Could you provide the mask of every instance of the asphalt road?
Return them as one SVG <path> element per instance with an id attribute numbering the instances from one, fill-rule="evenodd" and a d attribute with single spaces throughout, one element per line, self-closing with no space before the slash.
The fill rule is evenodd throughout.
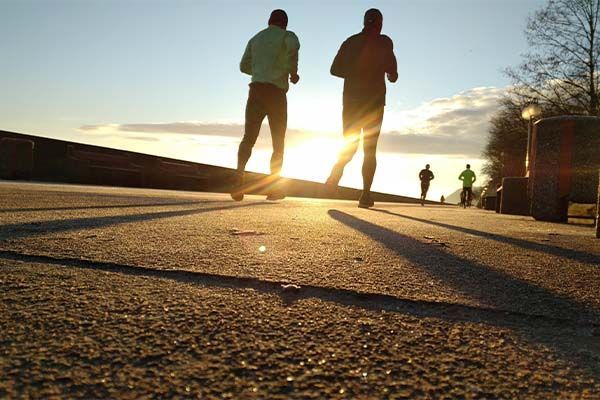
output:
<path id="1" fill-rule="evenodd" d="M 509 216 L 473 209 L 379 203 L 371 210 L 358 209 L 355 202 L 291 199 L 273 203 L 252 195 L 239 204 L 219 194 L 2 182 L 0 192 L 0 398 L 303 398 L 600 398 L 600 244 L 590 227 L 536 222 L 526 217 Z"/>

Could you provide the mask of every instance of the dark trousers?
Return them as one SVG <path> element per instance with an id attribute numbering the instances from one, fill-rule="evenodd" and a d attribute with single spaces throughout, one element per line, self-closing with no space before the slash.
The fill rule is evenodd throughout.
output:
<path id="1" fill-rule="evenodd" d="M 430 184 L 429 182 L 421 182 L 421 198 L 423 198 L 424 199 L 426 197 Z"/>
<path id="2" fill-rule="evenodd" d="M 465 194 L 465 199 L 472 198 L 472 187 L 463 187 L 463 191 Z"/>
<path id="3" fill-rule="evenodd" d="M 363 180 L 363 188 L 366 192 L 370 191 L 377 164 L 376 157 L 376 150 L 384 113 L 384 102 L 372 102 L 350 101 L 345 100 L 343 108 L 343 122 L 344 136 L 346 143 L 340 154 L 337 162 L 332 169 L 330 176 L 329 181 L 337 184 L 341 178 L 343 170 L 347 163 L 351 161 L 358 148 L 362 132 L 364 158 L 362 170 Z"/>
<path id="4" fill-rule="evenodd" d="M 272 139 L 273 151 L 270 163 L 271 175 L 279 176 L 283 162 L 284 146 L 285 134 L 287 126 L 287 100 L 285 91 L 272 84 L 264 83 L 252 83 L 250 86 L 245 115 L 245 132 L 238 151 L 238 163 L 237 168 L 239 172 L 244 171 L 258 137 L 261 126 L 265 117 L 268 118 Z"/>

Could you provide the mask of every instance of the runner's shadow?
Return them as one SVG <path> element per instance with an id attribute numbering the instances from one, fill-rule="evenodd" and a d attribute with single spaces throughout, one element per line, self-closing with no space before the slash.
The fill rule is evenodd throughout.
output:
<path id="1" fill-rule="evenodd" d="M 223 203 L 223 201 L 192 201 L 188 202 L 179 202 L 157 203 L 122 204 L 102 205 L 79 206 L 65 207 L 51 207 L 29 208 L 14 208 L 0 209 L 0 213 L 31 212 L 61 211 L 91 210 L 96 209 L 109 209 L 132 208 L 157 207 L 192 205 L 196 205 L 214 203 Z"/>
<path id="2" fill-rule="evenodd" d="M 598 321 L 600 317 L 600 311 L 580 302 L 552 292 L 533 283 L 516 278 L 477 262 L 460 257 L 444 250 L 421 242 L 413 238 L 357 218 L 349 214 L 335 210 L 328 210 L 329 215 L 334 219 L 362 233 L 375 240 L 438 280 L 464 296 L 474 300 L 483 305 L 499 309 L 518 310 L 529 314 L 542 315 L 563 318 L 573 318 Z"/>
<path id="3" fill-rule="evenodd" d="M 555 293 L 531 283 L 507 275 L 480 263 L 465 259 L 440 249 L 422 243 L 410 237 L 360 219 L 346 213 L 329 209 L 328 213 L 332 218 L 380 243 L 401 257 L 407 260 L 455 291 L 486 306 L 501 310 L 512 311 L 516 309 L 521 313 L 532 315 L 544 315 L 554 318 L 572 319 L 597 323 L 600 316 L 600 310 L 577 301 Z M 600 379 L 600 363 L 596 358 L 584 356 L 589 352 L 598 352 L 598 346 L 590 343 L 594 338 L 589 335 L 582 339 L 571 336 L 566 339 L 558 338 L 556 333 L 552 334 L 536 332 L 536 325 L 513 328 L 532 343 L 539 343 L 552 349 L 562 358 L 572 362 L 593 375 L 596 379 Z M 555 326 L 555 332 L 571 326 L 567 321 L 563 327 L 561 323 Z M 485 323 L 496 324 L 488 319 Z"/>
<path id="4" fill-rule="evenodd" d="M 382 209 L 370 209 L 373 211 L 384 213 L 414 221 L 420 222 L 453 230 L 501 242 L 530 250 L 548 253 L 557 256 L 570 259 L 575 261 L 600 265 L 600 256 L 593 254 L 570 249 L 561 248 L 542 244 L 525 240 L 472 229 L 414 217 L 401 214 Z"/>
<path id="5" fill-rule="evenodd" d="M 267 205 L 271 203 L 255 202 L 237 205 L 189 209 L 124 215 L 81 218 L 32 222 L 24 223 L 0 225 L 0 241 L 13 240 L 59 232 L 104 228 L 108 226 L 148 221 L 160 219 L 192 215 L 206 213 L 215 211 L 236 209 L 244 207 Z"/>

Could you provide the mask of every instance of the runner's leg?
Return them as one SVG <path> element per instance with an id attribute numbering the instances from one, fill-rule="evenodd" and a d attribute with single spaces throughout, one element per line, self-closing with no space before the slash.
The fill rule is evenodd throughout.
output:
<path id="1" fill-rule="evenodd" d="M 242 173 L 245 169 L 246 165 L 251 155 L 254 146 L 258 137 L 261 125 L 267 113 L 264 103 L 263 95 L 264 87 L 251 85 L 245 111 L 245 130 L 244 135 L 238 150 L 238 155 L 237 172 Z"/>
<path id="2" fill-rule="evenodd" d="M 359 108 L 356 104 L 346 103 L 344 106 L 342 115 L 343 123 L 343 131 L 345 143 L 343 148 L 339 155 L 336 163 L 332 169 L 329 178 L 327 179 L 327 183 L 333 185 L 337 185 L 343 174 L 344 167 L 350 162 L 357 150 L 360 139 L 360 132 L 361 128 L 360 121 Z"/>
<path id="3" fill-rule="evenodd" d="M 271 132 L 272 139 L 273 151 L 270 163 L 270 168 L 271 174 L 275 179 L 279 177 L 282 168 L 284 151 L 285 135 L 287 127 L 287 100 L 285 92 L 276 88 L 273 88 L 273 92 L 269 99 L 268 110 L 268 120 Z"/>
<path id="4" fill-rule="evenodd" d="M 249 91 L 245 114 L 245 129 L 243 138 L 239 146 L 238 150 L 237 173 L 231 191 L 231 196 L 234 200 L 239 201 L 243 200 L 244 194 L 244 173 L 246 165 L 250 157 L 259 134 L 260 128 L 266 114 L 266 110 L 263 103 L 261 87 L 251 85 Z"/>
<path id="5" fill-rule="evenodd" d="M 370 191 L 377 165 L 376 154 L 377 145 L 383 119 L 384 108 L 382 104 L 366 114 L 366 123 L 363 130 L 363 140 L 364 160 L 362 169 L 363 181 L 363 193 L 369 193 Z"/>

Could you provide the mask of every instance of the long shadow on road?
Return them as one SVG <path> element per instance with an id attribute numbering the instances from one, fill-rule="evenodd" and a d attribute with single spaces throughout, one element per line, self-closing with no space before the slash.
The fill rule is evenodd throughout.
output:
<path id="1" fill-rule="evenodd" d="M 223 210 L 228 210 L 254 206 L 268 205 L 269 203 L 256 202 L 236 205 L 176 210 L 137 214 L 132 214 L 112 216 L 107 216 L 43 221 L 13 224 L 0 225 L 0 241 L 12 240 L 58 232 L 103 228 L 108 226 L 148 221 L 159 219 L 191 215 Z"/>
<path id="2" fill-rule="evenodd" d="M 0 209 L 0 213 L 44 212 L 51 211 L 72 211 L 83 210 L 106 209 L 135 208 L 158 207 L 192 205 L 196 205 L 214 203 L 223 203 L 223 201 L 190 201 L 188 202 L 145 203 L 133 204 L 116 204 L 100 205 L 78 206 L 61 207 L 19 208 L 14 208 Z"/>
<path id="3" fill-rule="evenodd" d="M 595 254 L 569 249 L 551 246 L 516 238 L 496 234 L 439 222 L 422 219 L 397 213 L 382 209 L 370 209 L 373 211 L 379 212 L 406 219 L 453 230 L 508 244 L 535 251 L 543 252 L 561 257 L 568 258 L 575 261 L 600 265 L 600 256 Z"/>
<path id="4" fill-rule="evenodd" d="M 429 246 L 413 238 L 357 218 L 349 214 L 335 210 L 329 210 L 329 215 L 334 219 L 358 231 L 379 242 L 398 255 L 414 264 L 428 274 L 467 298 L 472 299 L 485 306 L 508 310 L 518 310 L 532 314 L 554 316 L 594 320 L 600 319 L 600 311 L 588 305 L 555 293 L 529 282 L 515 278 L 482 264 L 455 255 L 440 248 Z"/>
<path id="5" fill-rule="evenodd" d="M 410 237 L 360 219 L 341 211 L 329 210 L 329 214 L 332 218 L 380 243 L 401 257 L 409 261 L 455 291 L 486 306 L 499 310 L 513 311 L 518 309 L 521 313 L 580 320 L 598 322 L 600 310 L 588 305 L 555 293 L 531 283 L 514 278 L 480 263 L 465 259 L 442 250 L 424 244 Z M 531 342 L 541 343 L 555 350 L 562 358 L 570 360 L 595 375 L 596 379 L 600 379 L 600 363 L 597 358 L 582 360 L 580 352 L 586 352 L 587 344 L 578 344 L 574 339 L 569 343 L 535 334 L 531 328 L 517 328 L 518 331 Z"/>

